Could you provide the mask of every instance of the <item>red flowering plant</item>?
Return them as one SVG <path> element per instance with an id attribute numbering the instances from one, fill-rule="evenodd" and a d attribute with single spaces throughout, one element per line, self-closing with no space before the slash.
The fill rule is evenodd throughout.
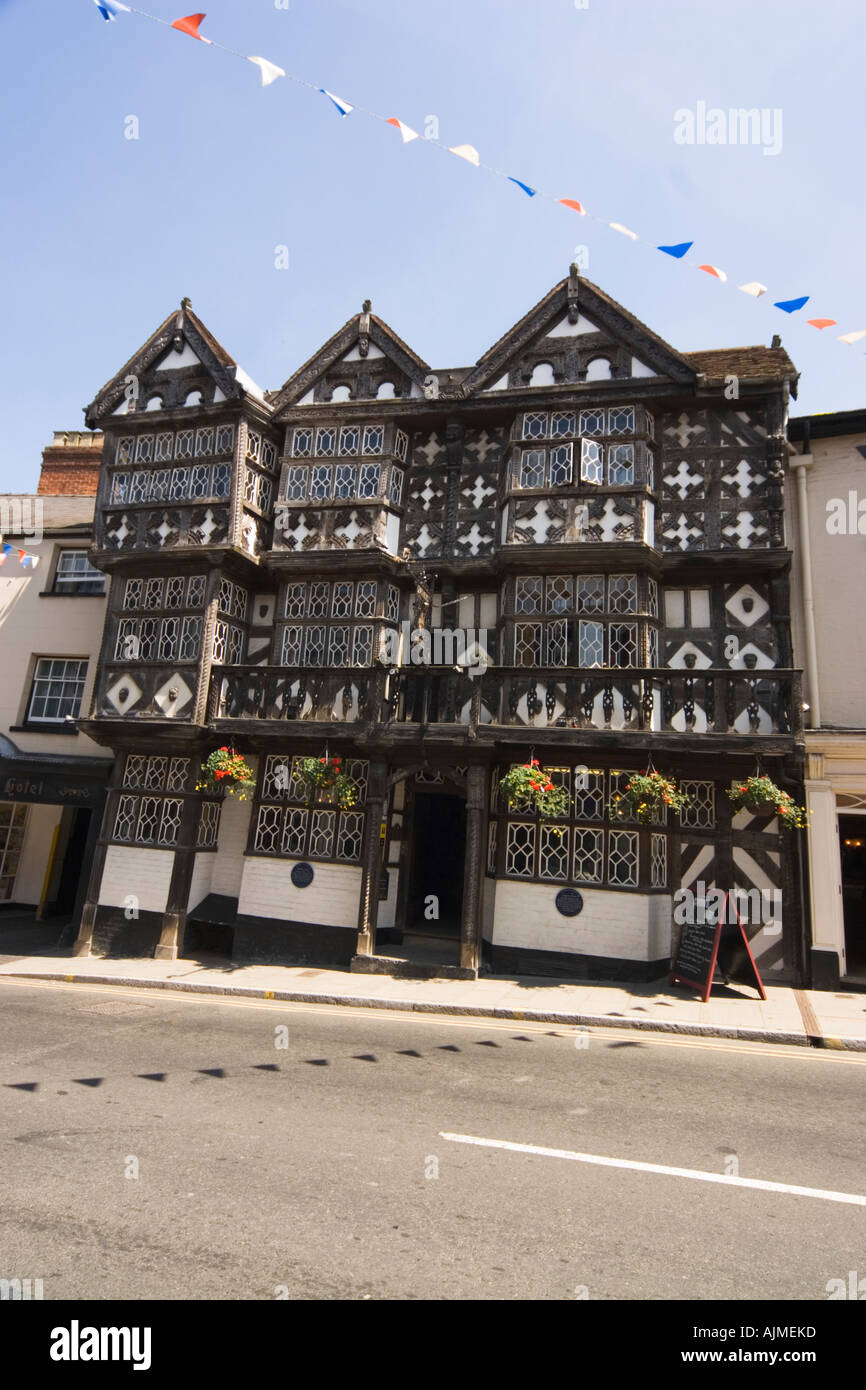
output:
<path id="1" fill-rule="evenodd" d="M 197 790 L 210 792 L 222 791 L 241 800 L 246 799 L 246 794 L 255 786 L 255 774 L 240 754 L 233 748 L 224 746 L 211 753 L 207 759 L 201 766 L 202 778 L 197 784 Z"/>
<path id="2" fill-rule="evenodd" d="M 679 813 L 692 799 L 679 790 L 675 781 L 654 770 L 649 769 L 642 773 L 632 775 L 622 792 L 615 795 L 609 809 L 616 818 L 650 824 L 660 819 L 665 806 L 673 812 Z"/>
<path id="3" fill-rule="evenodd" d="M 569 793 L 565 787 L 557 787 L 546 772 L 540 768 L 538 760 L 533 759 L 526 764 L 512 766 L 499 782 L 499 786 L 510 808 L 519 811 L 535 811 L 542 820 L 552 820 L 565 816 L 569 807 Z"/>
<path id="4" fill-rule="evenodd" d="M 807 826 L 807 813 L 805 808 L 794 801 L 791 796 L 780 788 L 768 777 L 764 775 L 750 776 L 745 782 L 737 782 L 727 794 L 736 809 L 745 808 L 760 814 L 778 814 L 781 824 L 792 829 L 801 829 Z"/>
<path id="5" fill-rule="evenodd" d="M 317 798 L 318 793 L 327 793 L 322 799 L 335 802 L 341 809 L 348 809 L 356 804 L 358 797 L 356 785 L 347 773 L 343 772 L 341 757 L 305 757 L 297 763 L 294 776 L 308 787 L 311 802 Z"/>

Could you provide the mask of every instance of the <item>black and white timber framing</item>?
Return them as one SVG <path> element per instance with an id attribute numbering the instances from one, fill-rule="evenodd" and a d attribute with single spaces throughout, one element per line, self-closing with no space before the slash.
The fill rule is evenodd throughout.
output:
<path id="1" fill-rule="evenodd" d="M 679 886 L 782 889 L 782 925 L 749 928 L 758 965 L 770 980 L 804 978 L 801 845 L 773 819 L 732 812 L 726 791 L 758 766 L 801 799 L 804 753 L 799 675 L 792 667 L 783 489 L 787 408 L 798 374 L 782 347 L 678 353 L 574 269 L 470 368 L 432 370 L 366 305 L 276 392 L 259 391 L 184 301 L 86 408 L 87 427 L 106 433 L 91 562 L 111 575 L 111 595 L 87 733 L 116 755 L 77 948 L 173 957 L 220 930 L 239 958 L 376 968 L 377 943 L 400 941 L 428 895 L 441 895 L 456 911 L 461 974 L 492 970 L 640 980 L 662 976 L 672 955 L 672 895 Z M 608 804 L 623 780 L 650 760 L 693 794 L 684 817 L 644 828 L 611 820 Z M 570 815 L 555 831 L 501 805 L 496 783 L 510 765 L 534 756 L 570 791 Z M 457 665 L 415 665 L 399 636 L 405 623 L 430 629 L 484 628 L 489 665 L 475 674 Z M 357 807 L 306 806 L 293 759 L 340 754 L 359 788 Z M 257 769 L 256 792 L 243 803 L 196 792 L 201 760 L 220 745 L 235 745 Z M 434 796 L 446 798 L 462 832 L 444 848 L 436 882 L 418 849 Z M 562 888 L 578 889 L 583 910 L 568 917 L 556 905 Z M 312 865 L 313 882 L 298 887 L 294 868 Z"/>

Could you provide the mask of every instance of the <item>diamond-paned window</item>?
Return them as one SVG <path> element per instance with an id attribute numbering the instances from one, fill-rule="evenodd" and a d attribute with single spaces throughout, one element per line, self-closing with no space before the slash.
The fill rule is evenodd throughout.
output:
<path id="1" fill-rule="evenodd" d="M 579 623 L 578 656 L 578 666 L 583 667 L 604 666 L 604 624 L 582 619 Z"/>
<path id="2" fill-rule="evenodd" d="M 178 431 L 175 442 L 175 459 L 191 459 L 194 455 L 194 444 L 195 438 L 194 431 L 190 429 Z"/>
<path id="3" fill-rule="evenodd" d="M 124 591 L 123 605 L 124 609 L 137 609 L 141 607 L 141 603 L 143 582 L 141 578 L 131 578 L 126 580 Z"/>
<path id="4" fill-rule="evenodd" d="M 213 427 L 204 427 L 196 430 L 195 448 L 195 452 L 198 457 L 206 457 L 213 454 L 214 450 L 214 431 Z"/>
<path id="5" fill-rule="evenodd" d="M 574 846 L 573 879 L 578 882 L 602 882 L 604 877 L 604 830 L 587 828 L 575 827 L 574 834 Z"/>
<path id="6" fill-rule="evenodd" d="M 155 609 L 162 606 L 162 595 L 163 581 L 159 578 L 154 578 L 146 580 L 144 589 L 142 607 L 145 609 Z"/>
<path id="7" fill-rule="evenodd" d="M 541 577 L 518 577 L 515 582 L 515 613 L 523 615 L 536 615 L 542 613 L 543 591 L 543 581 Z"/>
<path id="8" fill-rule="evenodd" d="M 603 435 L 605 431 L 605 413 L 603 409 L 592 409 L 580 411 L 579 431 L 581 435 Z"/>
<path id="9" fill-rule="evenodd" d="M 292 452 L 294 457 L 299 458 L 308 458 L 312 456 L 313 434 L 312 429 L 306 428 L 300 428 L 294 430 Z"/>
<path id="10" fill-rule="evenodd" d="M 384 439 L 384 428 L 380 425 L 369 425 L 364 427 L 363 438 L 363 455 L 368 456 L 377 456 L 382 454 Z"/>
<path id="11" fill-rule="evenodd" d="M 510 876 L 532 878 L 534 871 L 536 825 L 532 823 L 509 821 L 507 829 L 505 873 Z"/>
<path id="12" fill-rule="evenodd" d="M 329 582 L 318 582 L 310 585 L 309 596 L 308 616 L 315 618 L 323 618 L 329 616 L 331 587 Z"/>
<path id="13" fill-rule="evenodd" d="M 515 628 L 515 666 L 537 668 L 542 665 L 542 643 L 543 623 L 516 623 Z"/>
<path id="14" fill-rule="evenodd" d="M 335 468 L 334 487 L 334 498 L 339 499 L 348 499 L 354 497 L 356 489 L 356 478 L 357 470 L 355 465 L 347 464 L 337 464 Z"/>
<path id="15" fill-rule="evenodd" d="M 228 454 L 232 452 L 234 447 L 234 424 L 224 424 L 216 426 L 216 433 L 215 452 L 219 455 Z"/>
<path id="16" fill-rule="evenodd" d="M 359 617 L 375 617 L 377 591 L 377 584 L 373 581 L 362 581 L 357 584 L 355 614 Z"/>
<path id="17" fill-rule="evenodd" d="M 583 438 L 581 442 L 581 481 L 594 484 L 603 482 L 602 446 L 593 439 Z"/>
<path id="18" fill-rule="evenodd" d="M 625 485 L 634 483 L 634 446 L 630 444 L 609 445 L 607 451 L 608 481 L 609 485 Z"/>
<path id="19" fill-rule="evenodd" d="M 333 584 L 332 616 L 336 618 L 348 618 L 352 616 L 352 609 L 354 586 L 352 582 L 337 582 Z"/>
<path id="20" fill-rule="evenodd" d="M 522 439 L 539 439 L 547 437 L 548 431 L 548 416 L 546 412 L 532 412 L 524 415 L 522 425 Z"/>
<path id="21" fill-rule="evenodd" d="M 378 495 L 380 480 L 380 469 L 379 465 L 362 464 L 359 471 L 358 497 L 363 498 L 371 498 Z"/>
<path id="22" fill-rule="evenodd" d="M 651 838 L 651 885 L 656 888 L 664 888 L 667 883 L 667 838 L 666 834 L 652 833 Z"/>
<path id="23" fill-rule="evenodd" d="M 127 437 L 119 440 L 117 448 L 116 462 L 122 466 L 130 465 L 134 461 L 135 443 L 135 439 L 131 437 Z"/>
<path id="24" fill-rule="evenodd" d="M 303 627 L 299 626 L 288 626 L 283 629 L 282 641 L 281 664 L 285 666 L 298 666 L 302 664 Z"/>
<path id="25" fill-rule="evenodd" d="M 288 467 L 285 474 L 284 493 L 286 500 L 303 500 L 307 497 L 308 479 L 309 470 L 305 467 Z"/>
<path id="26" fill-rule="evenodd" d="M 572 443 L 561 444 L 551 448 L 549 463 L 549 479 L 551 486 L 560 486 L 572 483 L 573 471 L 573 464 Z"/>
<path id="27" fill-rule="evenodd" d="M 611 667 L 624 668 L 637 666 L 639 662 L 638 639 L 638 628 L 636 623 L 611 624 L 609 628 L 609 663 Z"/>
<path id="28" fill-rule="evenodd" d="M 546 581 L 546 611 L 551 614 L 564 614 L 573 612 L 574 602 L 574 580 L 572 576 L 561 576 L 549 576 Z"/>
<path id="29" fill-rule="evenodd" d="M 156 438 L 154 454 L 154 460 L 157 462 L 167 462 L 171 461 L 174 455 L 174 436 L 172 432 L 165 432 L 157 434 Z"/>
<path id="30" fill-rule="evenodd" d="M 318 429 L 316 437 L 316 448 L 315 452 L 317 457 L 333 457 L 336 451 L 337 432 L 335 428 L 328 427 Z"/>
<path id="31" fill-rule="evenodd" d="M 609 608 L 615 614 L 637 613 L 637 575 L 624 574 L 626 575 L 610 575 L 608 582 Z"/>
<path id="32" fill-rule="evenodd" d="M 568 827 L 559 827 L 542 824 L 539 828 L 539 864 L 538 869 L 539 877 L 543 879 L 564 880 L 569 877 L 570 832 Z"/>
<path id="33" fill-rule="evenodd" d="M 330 498 L 332 485 L 332 467 L 325 465 L 314 465 L 311 470 L 311 476 L 310 495 L 312 499 L 322 500 Z"/>
<path id="34" fill-rule="evenodd" d="M 638 833 L 611 829 L 609 833 L 608 878 L 611 883 L 622 886 L 635 886 L 638 881 Z"/>
<path id="35" fill-rule="evenodd" d="M 129 476 L 126 474 L 115 474 L 112 479 L 110 497 L 110 504 L 114 505 L 128 501 L 129 481 Z"/>
<path id="36" fill-rule="evenodd" d="M 143 434 L 138 436 L 136 450 L 136 463 L 149 463 L 153 461 L 154 436 L 149 434 Z"/>
<path id="37" fill-rule="evenodd" d="M 350 457 L 357 456 L 360 448 L 360 426 L 356 425 L 342 427 L 340 434 L 339 452 L 341 456 Z"/>
<path id="38" fill-rule="evenodd" d="M 291 583 L 287 586 L 284 609 L 284 616 L 291 618 L 299 618 L 304 616 L 306 608 L 307 586 L 302 583 Z"/>
<path id="39" fill-rule="evenodd" d="M 353 650 L 353 666 L 367 666 L 372 663 L 373 633 L 373 626 L 359 625 L 354 629 Z"/>
<path id="40" fill-rule="evenodd" d="M 688 805 L 683 808 L 679 815 L 680 826 L 701 829 L 714 829 L 716 823 L 715 800 L 715 784 L 710 781 L 683 780 L 680 789 L 691 799 Z"/>
<path id="41" fill-rule="evenodd" d="M 390 475 L 388 495 L 390 502 L 395 506 L 401 505 L 404 479 L 404 473 L 399 469 L 392 469 Z"/>
<path id="42" fill-rule="evenodd" d="M 635 411 L 633 406 L 612 407 L 609 411 L 609 434 L 614 435 L 634 434 L 635 424 Z"/>
<path id="43" fill-rule="evenodd" d="M 551 424 L 550 433 L 553 438 L 573 439 L 577 434 L 576 421 L 576 416 L 573 411 L 567 412 L 553 412 L 551 416 Z"/>
<path id="44" fill-rule="evenodd" d="M 603 611 L 605 606 L 605 582 L 603 576 L 595 575 L 585 575 L 577 577 L 577 603 L 578 611 L 583 613 Z"/>
<path id="45" fill-rule="evenodd" d="M 546 450 L 524 449 L 521 453 L 520 461 L 519 484 L 520 488 L 534 488 L 544 486 L 545 480 L 546 458 Z"/>
<path id="46" fill-rule="evenodd" d="M 408 436 L 404 431 L 397 429 L 395 434 L 394 453 L 395 457 L 401 462 L 405 462 L 407 458 L 408 446 Z"/>

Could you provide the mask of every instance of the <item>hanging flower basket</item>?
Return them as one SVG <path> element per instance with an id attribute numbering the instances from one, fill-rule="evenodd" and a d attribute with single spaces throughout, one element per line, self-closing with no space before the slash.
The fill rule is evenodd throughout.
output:
<path id="1" fill-rule="evenodd" d="M 541 820 L 554 820 L 567 814 L 569 806 L 569 795 L 566 788 L 556 786 L 539 766 L 538 760 L 533 759 L 527 764 L 512 767 L 500 780 L 499 786 L 511 809 L 536 812 Z"/>
<path id="2" fill-rule="evenodd" d="M 749 777 L 745 782 L 736 784 L 728 795 L 735 809 L 745 808 L 760 814 L 778 814 L 782 824 L 790 828 L 803 829 L 807 823 L 807 813 L 805 808 L 794 801 L 791 796 L 780 788 L 766 775 Z"/>
<path id="3" fill-rule="evenodd" d="M 197 790 L 209 792 L 220 791 L 244 801 L 255 784 L 255 774 L 245 760 L 235 749 L 224 746 L 210 754 L 208 758 L 201 766 L 202 778 L 197 784 Z"/>
<path id="4" fill-rule="evenodd" d="M 610 806 L 611 814 L 617 818 L 649 824 L 659 819 L 665 807 L 678 814 L 692 799 L 679 790 L 675 781 L 653 770 L 631 776 L 623 792 L 615 795 Z"/>
<path id="5" fill-rule="evenodd" d="M 295 770 L 295 777 L 308 787 L 311 804 L 317 793 L 324 791 L 328 793 L 327 799 L 334 802 L 343 810 L 349 809 L 357 803 L 358 798 L 357 789 L 352 779 L 342 769 L 340 757 L 330 758 L 326 756 L 318 758 L 312 757 L 301 759 Z"/>

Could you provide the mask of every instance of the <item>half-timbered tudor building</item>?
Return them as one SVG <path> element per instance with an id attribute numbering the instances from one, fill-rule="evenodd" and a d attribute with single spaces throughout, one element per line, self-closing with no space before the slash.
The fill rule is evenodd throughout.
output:
<path id="1" fill-rule="evenodd" d="M 87 407 L 87 425 L 106 434 L 92 563 L 112 575 L 110 606 L 87 732 L 116 757 L 77 948 L 172 955 L 221 941 L 237 957 L 393 969 L 416 933 L 439 937 L 437 970 L 473 976 L 481 969 L 638 980 L 663 976 L 671 957 L 673 892 L 682 885 L 782 889 L 783 919 L 758 930 L 753 950 L 769 978 L 803 978 L 803 887 L 798 843 L 773 820 L 733 812 L 725 791 L 757 765 L 802 795 L 803 742 L 798 674 L 792 669 L 783 496 L 787 401 L 798 375 L 782 347 L 678 353 L 574 269 L 470 368 L 433 370 L 366 305 L 276 392 L 259 391 L 184 301 Z M 650 759 L 693 797 L 682 817 L 643 827 L 611 816 L 612 797 Z M 496 791 L 506 769 L 534 756 L 569 793 L 569 812 L 554 826 L 510 810 Z M 258 770 L 255 791 L 245 802 L 196 792 L 202 758 L 219 746 L 236 746 Z M 351 810 L 306 798 L 295 759 L 340 755 L 359 792 Z"/>

